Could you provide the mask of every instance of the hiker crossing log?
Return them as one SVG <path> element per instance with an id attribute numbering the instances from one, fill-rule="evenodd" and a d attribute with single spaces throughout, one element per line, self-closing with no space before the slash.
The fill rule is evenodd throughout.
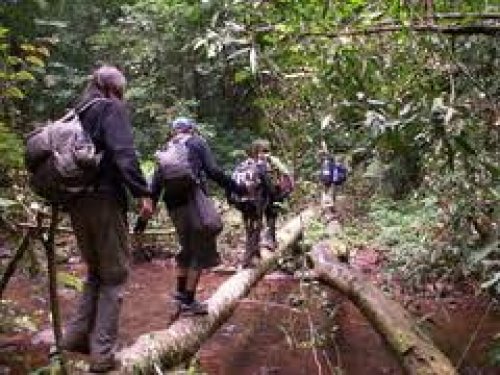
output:
<path id="1" fill-rule="evenodd" d="M 250 290 L 274 265 L 279 257 L 294 243 L 299 239 L 303 231 L 304 226 L 315 214 L 314 210 L 310 209 L 303 212 L 285 225 L 278 233 L 279 247 L 268 257 L 262 260 L 255 269 L 245 269 L 235 274 L 222 284 L 218 289 L 207 301 L 209 308 L 209 315 L 200 317 L 183 318 L 176 321 L 167 329 L 148 333 L 140 336 L 132 346 L 123 349 L 118 355 L 121 362 L 121 367 L 115 374 L 155 374 L 164 369 L 169 368 L 183 362 L 194 354 L 205 340 L 209 337 L 230 317 L 236 307 L 239 300 L 248 294 Z"/>
<path id="2" fill-rule="evenodd" d="M 422 375 L 439 375 L 458 374 L 449 360 L 432 342 L 426 335 L 417 328 L 409 313 L 396 302 L 386 296 L 383 292 L 346 264 L 338 261 L 328 246 L 315 245 L 311 253 L 315 272 L 320 280 L 338 290 L 348 297 L 359 309 L 388 344 L 400 361 L 407 373 Z"/>

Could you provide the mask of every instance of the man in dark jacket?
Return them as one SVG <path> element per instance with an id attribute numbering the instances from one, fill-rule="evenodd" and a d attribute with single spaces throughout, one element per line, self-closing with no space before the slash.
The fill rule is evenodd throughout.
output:
<path id="1" fill-rule="evenodd" d="M 116 67 L 104 66 L 95 71 L 89 84 L 76 108 L 81 107 L 95 98 L 102 98 L 81 114 L 81 119 L 83 126 L 91 136 L 98 151 L 103 153 L 99 171 L 95 184 L 68 204 L 68 208 L 80 251 L 87 266 L 87 278 L 81 299 L 72 319 L 66 326 L 62 344 L 63 349 L 71 351 L 90 353 L 91 357 L 90 371 L 95 372 L 106 372 L 116 367 L 114 353 L 117 339 L 122 290 L 128 274 L 129 249 L 128 240 L 128 227 L 126 219 L 127 203 L 127 189 L 133 197 L 141 199 L 141 211 L 144 217 L 152 214 L 152 203 L 149 189 L 139 166 L 134 145 L 130 120 L 123 102 L 123 95 L 126 82 L 125 77 Z"/>
<path id="2" fill-rule="evenodd" d="M 154 206 L 158 201 L 162 193 L 164 202 L 175 227 L 181 249 L 176 258 L 177 268 L 177 290 L 174 297 L 179 303 L 181 315 L 200 315 L 208 313 L 206 304 L 198 302 L 195 298 L 196 290 L 202 270 L 218 265 L 220 261 L 216 246 L 216 235 L 203 233 L 194 230 L 193 223 L 188 207 L 188 201 L 194 197 L 190 194 L 180 194 L 174 195 L 168 194 L 169 185 L 164 183 L 161 171 L 158 167 L 154 174 L 151 188 Z M 171 141 L 181 138 L 185 138 L 185 144 L 188 150 L 192 169 L 199 182 L 201 188 L 207 194 L 206 178 L 211 179 L 224 189 L 240 194 L 244 188 L 240 187 L 218 167 L 207 143 L 200 135 L 196 134 L 196 123 L 190 118 L 178 118 L 172 124 L 173 136 Z"/>

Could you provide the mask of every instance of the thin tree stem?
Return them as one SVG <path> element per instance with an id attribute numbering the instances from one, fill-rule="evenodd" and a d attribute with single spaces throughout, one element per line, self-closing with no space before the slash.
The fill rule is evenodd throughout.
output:
<path id="1" fill-rule="evenodd" d="M 2 297 L 5 289 L 10 279 L 14 273 L 17 267 L 18 263 L 22 258 L 24 254 L 29 246 L 30 242 L 31 231 L 29 229 L 24 235 L 16 252 L 9 262 L 2 277 L 0 281 L 0 300 Z"/>
<path id="2" fill-rule="evenodd" d="M 52 212 L 48 235 L 46 239 L 42 238 L 43 243 L 46 251 L 48 265 L 49 287 L 50 305 L 55 344 L 57 353 L 60 357 L 61 373 L 64 375 L 68 374 L 65 361 L 60 347 L 62 337 L 61 320 L 57 292 L 57 274 L 55 254 L 55 235 L 58 221 L 59 209 L 58 205 L 52 205 Z"/>

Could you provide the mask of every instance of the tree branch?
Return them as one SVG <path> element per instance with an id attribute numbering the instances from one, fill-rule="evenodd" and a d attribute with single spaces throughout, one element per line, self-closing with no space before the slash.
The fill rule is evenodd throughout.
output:
<path id="1" fill-rule="evenodd" d="M 397 356 L 406 373 L 410 374 L 445 375 L 455 375 L 458 373 L 449 360 L 415 324 L 411 316 L 395 301 L 387 297 L 380 289 L 375 286 L 360 273 L 335 259 L 332 249 L 326 243 L 319 243 L 313 247 L 311 254 L 316 274 L 320 280 L 340 291 L 354 303 L 385 341 Z"/>
<path id="2" fill-rule="evenodd" d="M 472 19 L 491 20 L 495 20 L 500 19 L 500 13 L 467 13 L 452 12 L 448 13 L 434 13 L 431 18 L 438 19 L 452 19 L 457 20 Z"/>
<path id="3" fill-rule="evenodd" d="M 408 26 L 397 24 L 388 24 L 384 26 L 379 26 L 369 27 L 365 29 L 355 29 L 336 32 L 315 33 L 313 32 L 301 33 L 300 37 L 320 37 L 337 38 L 345 36 L 365 36 L 377 34 L 396 32 L 407 30 L 422 33 L 439 33 L 449 35 L 469 35 L 480 34 L 494 36 L 500 33 L 500 25 L 487 25 L 483 24 L 465 25 L 443 25 L 421 24 L 408 25 Z"/>

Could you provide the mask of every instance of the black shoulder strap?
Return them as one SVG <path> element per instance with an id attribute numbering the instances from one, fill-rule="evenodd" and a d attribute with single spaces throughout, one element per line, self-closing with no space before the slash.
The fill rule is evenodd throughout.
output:
<path id="1" fill-rule="evenodd" d="M 109 102 L 110 100 L 106 98 L 97 97 L 92 99 L 81 107 L 74 110 L 79 115 L 86 111 L 88 109 L 92 106 L 98 102 Z"/>

